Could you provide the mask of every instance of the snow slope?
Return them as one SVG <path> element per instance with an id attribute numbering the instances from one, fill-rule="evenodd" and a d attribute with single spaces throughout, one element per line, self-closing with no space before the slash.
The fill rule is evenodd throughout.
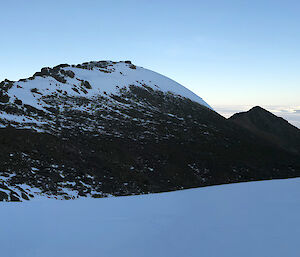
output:
<path id="1" fill-rule="evenodd" d="M 44 103 L 40 99 L 39 95 L 31 91 L 36 88 L 41 96 L 49 95 L 59 90 L 65 91 L 70 95 L 78 96 L 78 94 L 87 97 L 91 97 L 96 95 L 113 94 L 118 93 L 118 88 L 127 87 L 131 85 L 141 86 L 141 83 L 163 92 L 171 92 L 177 95 L 188 98 L 205 106 L 211 108 L 203 99 L 180 84 L 158 73 L 147 69 L 123 62 L 115 63 L 107 60 L 108 67 L 104 69 L 95 66 L 90 69 L 86 69 L 75 67 L 64 67 L 63 70 L 74 72 L 75 78 L 65 77 L 67 83 L 62 83 L 49 76 L 37 76 L 30 80 L 21 80 L 14 83 L 8 94 L 12 100 L 18 99 L 25 103 L 30 105 L 38 109 L 42 109 Z M 92 86 L 92 90 L 88 90 L 87 94 L 79 93 L 73 90 L 74 86 L 79 86 L 82 80 L 89 81 Z M 129 68 L 133 66 L 135 68 Z"/>
<path id="2" fill-rule="evenodd" d="M 178 83 L 162 75 L 147 69 L 133 65 L 130 61 L 124 62 L 101 61 L 99 62 L 89 62 L 77 65 L 59 65 L 52 68 L 47 67 L 36 73 L 32 77 L 14 82 L 10 81 L 4 81 L 0 83 L 0 127 L 5 127 L 9 124 L 18 128 L 34 128 L 38 131 L 46 131 L 40 128 L 46 124 L 53 124 L 46 117 L 41 117 L 41 112 L 45 116 L 52 115 L 50 109 L 53 107 L 61 111 L 67 108 L 75 110 L 88 111 L 81 106 L 68 106 L 64 100 L 66 97 L 87 99 L 91 101 L 97 101 L 101 97 L 105 97 L 111 100 L 114 104 L 120 105 L 111 96 L 121 94 L 121 90 L 128 89 L 132 86 L 143 88 L 149 88 L 160 91 L 164 93 L 171 93 L 176 96 L 186 98 L 212 109 L 203 99 Z M 37 115 L 27 115 L 32 107 L 37 110 L 42 111 Z M 5 96 L 9 101 L 2 100 L 3 104 L 1 102 L 1 96 Z M 106 105 L 102 105 L 100 109 L 104 109 Z"/>
<path id="3" fill-rule="evenodd" d="M 293 257 L 299 256 L 300 217 L 300 179 L 289 179 L 258 182 L 242 183 L 186 190 L 175 192 L 138 196 L 98 199 L 84 199 L 70 201 L 40 200 L 21 203 L 1 203 L 0 208 L 1 225 L 0 242 L 1 256 L 12 257 L 53 257 L 97 257 L 101 256 L 108 257 L 169 257 L 197 256 L 214 257 L 280 257 L 284 256 Z"/>

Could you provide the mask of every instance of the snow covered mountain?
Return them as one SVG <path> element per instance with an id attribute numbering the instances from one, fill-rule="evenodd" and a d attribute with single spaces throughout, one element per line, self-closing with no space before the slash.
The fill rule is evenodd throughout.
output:
<path id="1" fill-rule="evenodd" d="M 129 61 L 121 62 L 102 61 L 85 63 L 79 65 L 59 65 L 53 68 L 44 68 L 39 72 L 35 73 L 33 77 L 26 79 L 22 79 L 18 82 L 4 81 L 0 84 L 1 88 L 0 99 L 1 103 L 10 103 L 2 108 L 0 114 L 0 126 L 5 127 L 9 124 L 14 127 L 33 128 L 38 131 L 48 131 L 55 130 L 56 122 L 56 111 L 61 111 L 60 109 L 69 111 L 79 111 L 85 113 L 85 115 L 90 115 L 96 111 L 101 103 L 101 108 L 109 108 L 111 112 L 123 115 L 120 111 L 120 109 L 129 107 L 128 98 L 118 102 L 118 99 L 132 89 L 135 90 L 145 89 L 150 90 L 158 90 L 164 93 L 186 98 L 199 103 L 209 108 L 211 108 L 208 104 L 195 94 L 181 85 L 170 79 L 155 72 L 134 65 Z M 89 129 L 87 125 L 84 129 Z"/>
<path id="2" fill-rule="evenodd" d="M 41 197 L 64 199 L 91 196 L 96 198 L 111 195 L 122 195 L 141 194 L 226 183 L 254 180 L 300 176 L 300 163 L 299 156 L 279 148 L 263 138 L 226 119 L 217 113 L 199 97 L 181 85 L 159 74 L 134 65 L 130 61 L 121 62 L 102 61 L 71 65 L 64 64 L 51 68 L 44 68 L 29 78 L 15 82 L 6 80 L 0 83 L 0 200 L 11 201 L 27 200 L 32 198 Z"/>

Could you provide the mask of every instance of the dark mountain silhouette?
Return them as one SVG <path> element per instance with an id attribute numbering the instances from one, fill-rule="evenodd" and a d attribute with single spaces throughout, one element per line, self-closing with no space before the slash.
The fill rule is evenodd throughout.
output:
<path id="1" fill-rule="evenodd" d="M 235 114 L 228 119 L 245 128 L 255 134 L 265 139 L 286 150 L 296 154 L 300 154 L 300 130 L 296 127 L 292 125 L 287 121 L 280 117 L 278 117 L 270 112 L 258 106 L 257 106 L 246 112 L 243 112 Z"/>

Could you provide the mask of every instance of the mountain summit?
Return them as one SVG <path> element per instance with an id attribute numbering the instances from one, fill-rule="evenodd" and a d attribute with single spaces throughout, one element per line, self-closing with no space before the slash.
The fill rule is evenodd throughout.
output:
<path id="1" fill-rule="evenodd" d="M 123 62 L 101 61 L 72 65 L 62 64 L 52 68 L 44 68 L 29 78 L 15 82 L 6 80 L 0 83 L 0 200 L 11 201 L 19 201 L 42 197 L 65 199 L 81 197 L 99 197 L 150 193 L 235 182 L 300 176 L 300 163 L 299 156 L 276 145 L 262 137 L 219 115 L 201 98 L 176 82 L 159 74 L 137 66 L 128 61 Z"/>

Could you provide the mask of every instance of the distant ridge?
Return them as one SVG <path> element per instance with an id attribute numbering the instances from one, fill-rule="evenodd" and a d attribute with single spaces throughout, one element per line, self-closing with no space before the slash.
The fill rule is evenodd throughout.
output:
<path id="1" fill-rule="evenodd" d="M 243 112 L 235 114 L 228 119 L 249 130 L 259 136 L 267 140 L 288 151 L 298 154 L 300 154 L 300 129 L 294 126 L 284 119 L 275 115 L 259 106 L 256 106 L 246 112 Z"/>

